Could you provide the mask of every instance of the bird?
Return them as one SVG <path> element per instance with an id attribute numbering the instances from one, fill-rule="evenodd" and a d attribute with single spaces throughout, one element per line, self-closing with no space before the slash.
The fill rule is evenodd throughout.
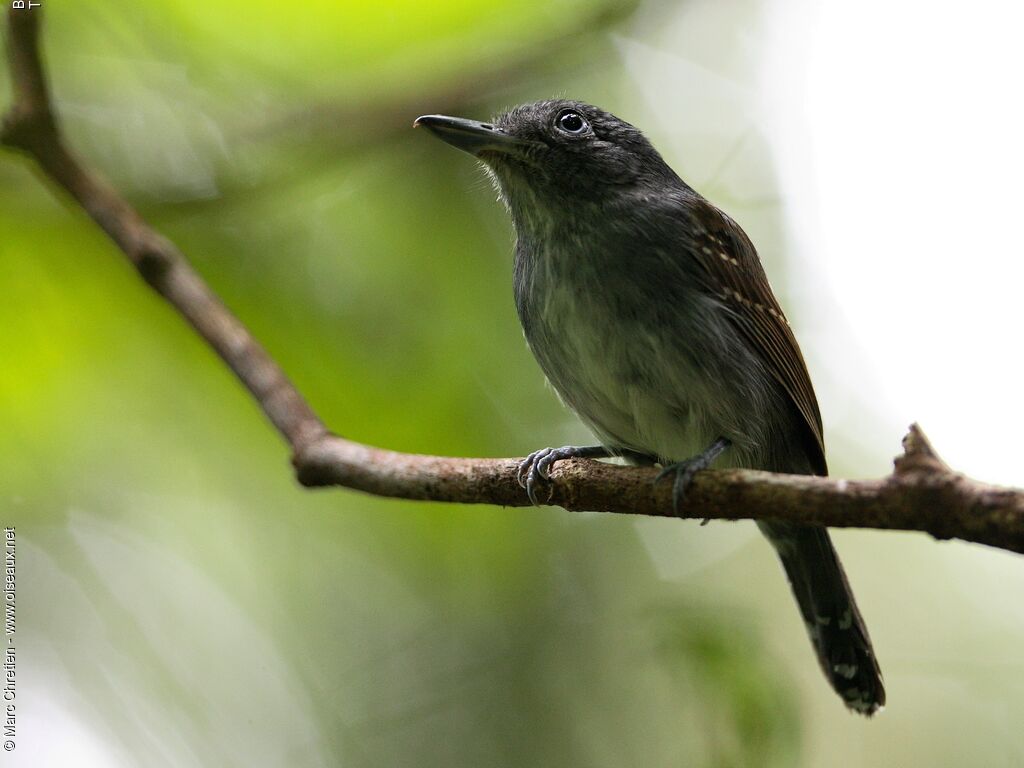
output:
<path id="1" fill-rule="evenodd" d="M 662 466 L 658 479 L 672 480 L 672 502 L 677 511 L 695 474 L 713 465 L 822 476 L 828 473 L 819 405 L 799 345 L 767 278 L 756 249 L 739 224 L 681 179 L 639 129 L 603 109 L 576 100 L 552 99 L 520 105 L 484 122 L 443 115 L 423 115 L 413 123 L 480 161 L 510 214 L 516 237 L 513 277 L 515 304 L 527 344 L 559 398 L 597 436 L 598 445 L 543 448 L 528 455 L 519 468 L 519 480 L 535 505 L 555 463 L 572 458 L 623 458 L 629 463 Z M 871 717 L 886 703 L 883 679 L 867 629 L 826 527 L 763 519 L 757 525 L 778 554 L 824 676 L 849 710 Z"/>

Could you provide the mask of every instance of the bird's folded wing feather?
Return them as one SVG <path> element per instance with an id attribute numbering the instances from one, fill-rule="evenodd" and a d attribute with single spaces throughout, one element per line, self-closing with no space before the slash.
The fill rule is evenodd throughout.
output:
<path id="1" fill-rule="evenodd" d="M 806 426 L 805 441 L 809 460 L 819 474 L 827 474 L 821 418 L 816 398 L 805 363 L 794 335 L 771 289 L 754 246 L 739 226 L 725 214 L 703 199 L 699 199 L 692 210 L 696 219 L 695 255 L 708 281 L 707 289 L 715 294 L 730 308 L 737 327 L 761 356 L 767 368 L 788 395 Z"/>

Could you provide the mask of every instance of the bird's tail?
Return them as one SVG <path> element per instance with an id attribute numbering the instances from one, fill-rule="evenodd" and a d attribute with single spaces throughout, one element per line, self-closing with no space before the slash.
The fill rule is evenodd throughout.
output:
<path id="1" fill-rule="evenodd" d="M 839 559 L 824 527 L 773 522 L 763 522 L 758 525 L 777 550 L 788 577 L 820 664 L 829 683 L 851 710 L 870 716 L 885 704 L 885 694 L 881 674 L 866 626 L 861 616 Z"/>

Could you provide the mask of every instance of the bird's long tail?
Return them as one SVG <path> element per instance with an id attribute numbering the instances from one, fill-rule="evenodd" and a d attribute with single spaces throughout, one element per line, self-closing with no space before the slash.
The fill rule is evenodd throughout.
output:
<path id="1" fill-rule="evenodd" d="M 885 704 L 885 694 L 881 674 L 866 626 L 861 616 L 844 572 L 826 529 L 822 527 L 774 522 L 763 522 L 758 525 L 775 547 L 786 572 L 822 669 L 830 684 L 851 710 L 870 716 Z"/>

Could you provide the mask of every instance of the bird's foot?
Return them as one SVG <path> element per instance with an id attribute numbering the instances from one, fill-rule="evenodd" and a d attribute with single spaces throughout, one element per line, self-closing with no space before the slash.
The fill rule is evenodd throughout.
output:
<path id="1" fill-rule="evenodd" d="M 545 448 L 532 452 L 520 463 L 517 476 L 520 486 L 526 489 L 530 501 L 535 505 L 539 505 L 543 503 L 537 496 L 537 489 L 550 483 L 550 470 L 555 462 L 573 458 L 609 458 L 612 454 L 603 446 L 564 446 L 560 448 Z"/>
<path id="2" fill-rule="evenodd" d="M 667 465 L 661 470 L 654 480 L 655 485 L 667 476 L 674 475 L 672 496 L 673 512 L 678 516 L 680 504 L 685 500 L 686 493 L 696 473 L 709 467 L 716 458 L 727 448 L 732 444 L 725 438 L 719 438 L 701 454 L 682 461 Z"/>

